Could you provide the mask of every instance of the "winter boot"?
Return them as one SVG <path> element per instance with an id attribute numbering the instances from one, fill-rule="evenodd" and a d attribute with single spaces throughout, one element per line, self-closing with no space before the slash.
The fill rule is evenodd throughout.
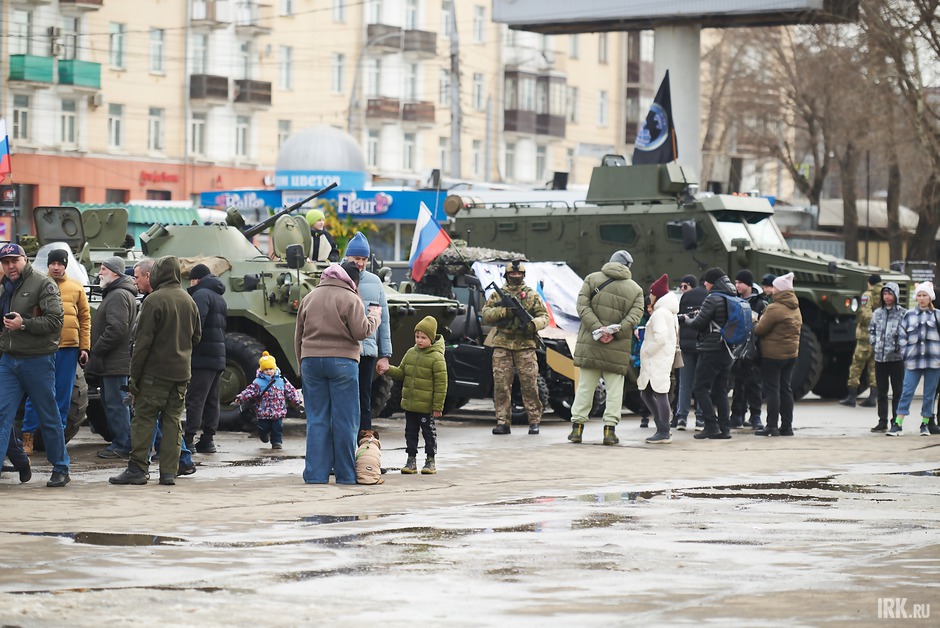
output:
<path id="1" fill-rule="evenodd" d="M 22 432 L 22 443 L 23 449 L 27 456 L 32 455 L 34 448 L 34 437 L 33 433 L 29 432 Z"/>
<path id="2" fill-rule="evenodd" d="M 533 435 L 538 435 L 540 432 L 540 427 L 538 423 L 534 423 L 529 425 L 528 434 Z"/>
<path id="3" fill-rule="evenodd" d="M 870 432 L 875 433 L 884 433 L 888 431 L 888 421 L 879 419 L 878 423 L 875 427 L 871 428 Z"/>
<path id="4" fill-rule="evenodd" d="M 780 436 L 780 432 L 778 428 L 774 425 L 768 424 L 765 428 L 759 429 L 754 432 L 756 436 L 761 436 L 776 437 Z"/>
<path id="5" fill-rule="evenodd" d="M 195 450 L 197 453 L 208 454 L 216 453 L 217 451 L 213 441 L 213 436 L 204 433 L 197 443 L 195 443 Z"/>
<path id="6" fill-rule="evenodd" d="M 730 421 L 730 429 L 739 429 L 744 427 L 744 419 L 743 415 L 732 415 Z"/>
<path id="7" fill-rule="evenodd" d="M 703 429 L 695 434 L 694 434 L 693 438 L 701 440 L 706 439 L 720 437 L 722 433 L 717 421 L 713 419 L 704 421 Z"/>
<path id="8" fill-rule="evenodd" d="M 142 470 L 135 464 L 129 463 L 126 469 L 121 474 L 109 478 L 109 483 L 120 485 L 146 485 L 149 479 L 149 473 Z"/>
<path id="9" fill-rule="evenodd" d="M 160 485 L 170 486 L 175 485 L 175 474 L 168 474 L 160 473 L 159 482 Z"/>
<path id="10" fill-rule="evenodd" d="M 716 435 L 709 436 L 709 438 L 714 439 L 732 439 L 730 424 L 730 419 L 719 419 L 718 422 L 719 430 L 720 434 Z"/>
<path id="11" fill-rule="evenodd" d="M 849 407 L 856 407 L 857 403 L 857 390 L 853 388 L 849 390 L 849 391 L 846 397 L 839 401 L 839 404 Z"/>
<path id="12" fill-rule="evenodd" d="M 581 443 L 584 428 L 584 424 L 576 422 L 572 424 L 572 430 L 568 437 L 568 440 L 573 443 Z"/>
<path id="13" fill-rule="evenodd" d="M 648 428 L 649 426 L 649 417 L 642 417 L 640 423 L 639 427 L 642 428 Z"/>
<path id="14" fill-rule="evenodd" d="M 869 396 L 861 403 L 861 407 L 872 408 L 877 406 L 877 401 L 878 391 L 876 387 L 872 387 L 870 390 Z"/>
<path id="15" fill-rule="evenodd" d="M 511 429 L 509 424 L 499 424 L 493 428 L 492 433 L 495 435 L 506 435 L 511 433 Z"/>
<path id="16" fill-rule="evenodd" d="M 605 445 L 615 445 L 619 443 L 619 439 L 616 435 L 614 425 L 604 425 L 604 434 L 602 444 Z"/>
<path id="17" fill-rule="evenodd" d="M 416 458 L 415 456 L 408 456 L 406 464 L 402 467 L 401 472 L 403 474 L 413 474 L 417 473 Z"/>
<path id="18" fill-rule="evenodd" d="M 427 458 L 425 464 L 421 470 L 421 474 L 436 474 L 436 467 L 434 458 Z"/>
<path id="19" fill-rule="evenodd" d="M 750 421 L 752 429 L 757 430 L 764 428 L 762 422 L 759 412 L 757 413 L 752 412 L 750 416 Z"/>
<path id="20" fill-rule="evenodd" d="M 929 420 L 927 426 L 929 434 L 936 435 L 940 434 L 940 427 L 938 427 L 936 417 L 935 415 L 932 415 Z"/>

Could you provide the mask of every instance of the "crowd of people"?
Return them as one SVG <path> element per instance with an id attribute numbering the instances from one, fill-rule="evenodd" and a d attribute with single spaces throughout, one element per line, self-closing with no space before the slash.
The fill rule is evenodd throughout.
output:
<path id="1" fill-rule="evenodd" d="M 223 283 L 202 263 L 189 269 L 187 291 L 178 258 L 140 259 L 129 276 L 122 257 L 107 258 L 98 273 L 103 298 L 92 321 L 83 287 L 66 276 L 67 251 L 51 251 L 48 276 L 34 271 L 21 246 L 0 246 L 2 327 L 0 349 L 0 440 L 22 483 L 31 479 L 29 456 L 39 436 L 52 469 L 48 487 L 64 487 L 70 480 L 65 428 L 76 364 L 98 377 L 111 444 L 97 454 L 99 458 L 128 460 L 126 469 L 108 480 L 113 484 L 146 485 L 152 460 L 159 460 L 159 484 L 172 485 L 177 477 L 195 472 L 192 453 L 214 454 L 219 415 L 219 382 L 225 367 L 226 308 Z M 763 276 L 759 287 L 751 270 L 740 270 L 732 281 L 721 267 L 682 277 L 676 292 L 664 273 L 645 290 L 631 277 L 632 255 L 623 249 L 584 280 L 576 301 L 580 324 L 573 359 L 580 372 L 571 411 L 570 443 L 582 443 L 600 380 L 606 389 L 602 444 L 616 445 L 622 406 L 630 396 L 656 424 L 648 444 L 671 444 L 673 430 L 686 431 L 694 399 L 694 439 L 731 439 L 733 429 L 749 425 L 757 436 L 794 436 L 794 397 L 791 385 L 803 324 L 792 273 Z M 381 483 L 379 435 L 372 425 L 371 392 L 375 374 L 402 381 L 401 406 L 405 413 L 406 474 L 416 474 L 419 433 L 426 447 L 422 474 L 436 474 L 437 437 L 435 419 L 442 417 L 448 381 L 444 341 L 432 316 L 414 326 L 414 346 L 393 366 L 388 307 L 380 278 L 365 269 L 371 253 L 367 238 L 360 232 L 348 242 L 343 262 L 326 267 L 317 286 L 299 303 L 294 346 L 303 386 L 300 393 L 283 377 L 274 357 L 264 351 L 254 379 L 234 400 L 255 414 L 259 440 L 281 450 L 288 404 L 300 408 L 306 415 L 306 452 L 303 478 L 306 483 Z M 940 433 L 933 408 L 940 377 L 940 325 L 932 282 L 916 284 L 911 310 L 900 307 L 898 285 L 872 274 L 859 318 L 859 342 L 844 404 L 854 406 L 863 369 L 870 363 L 879 423 L 870 431 L 898 437 L 923 379 L 920 434 Z M 538 388 L 538 332 L 549 324 L 549 314 L 537 291 L 525 283 L 525 263 L 516 259 L 506 266 L 502 290 L 493 292 L 481 311 L 481 319 L 493 327 L 484 344 L 493 348 L 495 435 L 511 434 L 511 389 L 517 377 L 531 435 L 539 435 L 542 410 Z M 21 439 L 12 422 L 23 394 L 28 397 Z M 323 237 L 321 256 L 328 260 L 336 244 Z M 730 336 L 734 326 L 742 326 L 747 333 Z"/>

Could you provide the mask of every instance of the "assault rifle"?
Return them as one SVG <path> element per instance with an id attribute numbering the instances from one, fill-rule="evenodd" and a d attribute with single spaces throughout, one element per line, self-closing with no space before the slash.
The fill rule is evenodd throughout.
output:
<path id="1" fill-rule="evenodd" d="M 500 298 L 500 304 L 511 311 L 523 330 L 527 330 L 530 324 L 533 322 L 534 318 L 515 297 L 504 292 L 497 286 L 495 282 L 491 282 L 485 289 L 493 289 Z M 544 344 L 540 336 L 536 332 L 535 339 L 539 348 L 544 348 Z"/>

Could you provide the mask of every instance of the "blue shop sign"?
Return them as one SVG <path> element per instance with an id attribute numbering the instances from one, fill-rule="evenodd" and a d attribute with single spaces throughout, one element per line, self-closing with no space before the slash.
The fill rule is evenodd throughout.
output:
<path id="1" fill-rule="evenodd" d="M 367 173 L 358 171 L 275 171 L 275 187 L 282 190 L 314 190 L 321 189 L 335 182 L 338 189 L 349 190 L 362 189 L 366 186 Z"/>
<path id="2" fill-rule="evenodd" d="M 331 191 L 305 206 L 306 209 L 328 203 L 340 217 L 348 216 L 365 220 L 388 220 L 413 221 L 417 219 L 420 203 L 424 202 L 434 214 L 437 204 L 446 196 L 432 191 L 412 191 L 371 189 L 363 190 Z M 286 206 L 300 201 L 313 192 L 307 191 L 284 191 L 282 195 L 282 203 Z"/>
<path id="3" fill-rule="evenodd" d="M 204 192 L 200 194 L 200 205 L 204 207 L 210 207 L 224 209 L 231 207 L 240 210 L 254 209 L 258 210 L 267 208 L 278 209 L 282 207 L 281 202 L 282 193 L 278 191 L 266 190 L 233 190 L 231 191 L 224 191 Z"/>

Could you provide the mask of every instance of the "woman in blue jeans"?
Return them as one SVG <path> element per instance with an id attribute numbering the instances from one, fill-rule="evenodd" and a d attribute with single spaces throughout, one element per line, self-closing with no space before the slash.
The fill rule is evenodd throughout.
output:
<path id="1" fill-rule="evenodd" d="M 331 470 L 335 471 L 336 484 L 356 484 L 355 460 L 356 438 L 359 427 L 358 365 L 360 349 L 359 342 L 372 334 L 380 323 L 381 307 L 369 307 L 368 317 L 363 313 L 362 302 L 357 290 L 358 270 L 353 263 L 332 265 L 322 273 L 318 286 L 301 300 L 295 334 L 295 352 L 301 367 L 302 389 L 307 421 L 305 466 L 302 479 L 309 484 L 328 483 Z"/>
<path id="2" fill-rule="evenodd" d="M 887 434 L 889 436 L 901 436 L 903 419 L 909 414 L 916 389 L 922 377 L 924 381 L 920 434 L 926 436 L 930 434 L 928 424 L 932 416 L 933 403 L 940 378 L 940 318 L 932 303 L 935 298 L 934 284 L 930 281 L 915 285 L 916 306 L 911 308 L 903 317 L 898 332 L 898 343 L 904 362 L 905 369 L 903 387 L 896 415 Z"/>

